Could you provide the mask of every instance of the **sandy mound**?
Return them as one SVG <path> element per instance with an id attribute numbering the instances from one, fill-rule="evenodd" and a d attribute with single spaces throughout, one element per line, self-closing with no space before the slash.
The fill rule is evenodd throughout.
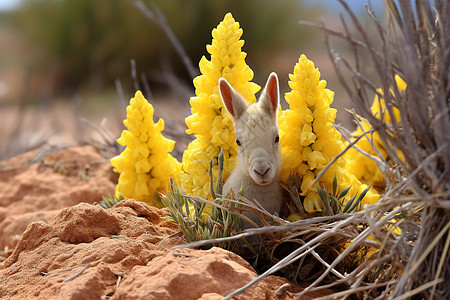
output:
<path id="1" fill-rule="evenodd" d="M 257 277 L 256 273 L 248 263 L 236 254 L 219 248 L 204 250 L 181 249 L 170 250 L 174 246 L 185 242 L 175 224 L 164 219 L 168 210 L 151 207 L 131 199 L 122 201 L 111 209 L 105 209 L 85 202 L 101 201 L 103 195 L 113 194 L 116 179 L 108 160 L 91 146 L 80 146 L 57 151 L 45 156 L 39 151 L 30 152 L 0 164 L 0 250 L 7 246 L 15 249 L 5 261 L 0 263 L 0 299 L 219 299 Z M 295 299 L 293 291 L 289 290 L 277 297 L 274 292 L 288 280 L 271 275 L 236 298 L 239 299 Z M 295 286 L 295 291 L 302 290 Z"/>
<path id="2" fill-rule="evenodd" d="M 113 290 L 119 274 L 129 273 L 135 265 L 145 265 L 155 257 L 165 254 L 171 246 L 182 243 L 180 237 L 167 238 L 171 234 L 177 232 L 176 225 L 165 221 L 161 218 L 166 212 L 132 200 L 125 200 L 113 209 L 108 210 L 89 204 L 82 203 L 72 207 L 64 209 L 47 224 L 43 222 L 35 222 L 28 226 L 12 254 L 0 267 L 0 278 L 4 279 L 0 285 L 0 297 L 9 297 L 20 299 L 36 297 L 43 298 L 53 298 L 57 295 L 64 299 L 97 299 Z M 89 264 L 83 274 L 70 281 L 63 281 L 84 268 L 78 267 L 68 272 L 61 271 L 81 264 Z"/>
<path id="3" fill-rule="evenodd" d="M 64 299 L 98 299 L 102 298 L 121 299 L 218 299 L 258 276 L 247 262 L 235 254 L 219 248 L 213 248 L 207 251 L 187 249 L 170 250 L 170 248 L 183 242 L 177 228 L 174 224 L 163 219 L 167 211 L 155 208 L 133 200 L 124 200 L 113 208 L 106 210 L 97 206 L 83 203 L 64 209 L 47 224 L 43 222 L 35 222 L 28 226 L 12 254 L 4 263 L 0 264 L 0 298 L 5 299 L 53 298 Z M 242 299 L 290 299 L 294 297 L 289 291 L 280 297 L 275 297 L 275 290 L 288 281 L 272 275 L 237 298 Z"/>
<path id="4" fill-rule="evenodd" d="M 60 209 L 84 202 L 91 203 L 102 200 L 102 195 L 110 195 L 114 193 L 116 178 L 108 159 L 100 154 L 98 149 L 90 146 L 77 146 L 56 151 L 46 150 L 39 150 L 23 154 L 5 162 L 0 162 L 0 250 L 6 247 L 13 248 L 29 223 L 36 221 L 48 221 L 58 213 Z"/>

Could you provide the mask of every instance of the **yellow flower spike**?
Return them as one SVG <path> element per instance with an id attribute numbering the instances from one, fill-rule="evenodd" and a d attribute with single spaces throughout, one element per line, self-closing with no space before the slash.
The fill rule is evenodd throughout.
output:
<path id="1" fill-rule="evenodd" d="M 333 101 L 334 93 L 326 88 L 326 80 L 320 80 L 320 72 L 305 55 L 301 55 L 298 62 L 295 66 L 293 74 L 289 74 L 289 86 L 293 90 L 286 94 L 286 101 L 290 107 L 279 115 L 280 138 L 282 161 L 282 170 L 281 179 L 283 183 L 287 185 L 290 174 L 298 174 L 302 180 L 300 191 L 301 195 L 305 196 L 303 204 L 306 211 L 310 213 L 323 210 L 322 203 L 317 191 L 317 183 L 313 188 L 309 187 L 321 170 L 338 154 L 345 148 L 340 134 L 333 126 L 336 115 L 336 110 L 329 107 Z M 357 192 L 361 192 L 365 186 L 360 183 L 355 176 L 346 173 L 343 169 L 345 165 L 345 159 L 341 157 L 331 166 L 320 180 L 319 184 L 331 187 L 334 176 L 336 176 L 340 191 L 352 185 L 351 192 L 346 197 L 346 201 Z M 363 204 L 370 203 L 377 200 L 380 196 L 370 191 L 363 200 Z"/>
<path id="2" fill-rule="evenodd" d="M 222 76 L 250 103 L 256 101 L 255 94 L 261 87 L 249 81 L 253 80 L 253 72 L 245 62 L 246 53 L 240 51 L 245 42 L 241 38 L 243 31 L 229 12 L 216 28 L 211 31 L 213 39 L 211 45 L 207 45 L 206 49 L 211 56 L 210 61 L 205 57 L 201 58 L 199 64 L 201 75 L 193 80 L 196 96 L 190 99 L 192 116 L 186 117 L 187 133 L 195 135 L 196 139 L 189 144 L 183 155 L 183 170 L 187 173 L 183 183 L 183 187 L 187 194 L 205 197 L 209 191 L 209 184 L 208 169 L 210 160 L 216 161 L 221 147 L 225 156 L 223 175 L 224 181 L 235 168 L 237 161 L 237 148 L 232 120 L 229 114 L 223 106 L 218 89 L 218 81 Z M 217 179 L 217 169 L 213 169 L 213 177 Z"/>
<path id="3" fill-rule="evenodd" d="M 154 123 L 153 118 L 154 109 L 150 103 L 145 99 L 140 91 L 137 91 L 127 107 L 127 119 L 123 122 L 128 129 L 123 131 L 117 142 L 126 147 L 121 154 L 111 159 L 111 163 L 115 172 L 120 173 L 119 179 L 116 189 L 116 197 L 131 198 L 151 204 L 161 206 L 153 197 L 154 193 L 165 192 L 169 183 L 170 177 L 176 176 L 181 170 L 181 164 L 172 156 L 168 153 L 173 150 L 175 143 L 162 135 L 161 132 L 164 128 L 164 122 L 161 118 L 157 123 Z"/>
<path id="4" fill-rule="evenodd" d="M 370 184 L 380 188 L 384 188 L 386 183 L 384 175 L 378 167 L 375 161 L 369 157 L 363 154 L 354 148 L 350 148 L 344 156 L 347 160 L 347 164 L 346 168 L 351 172 L 362 182 L 369 185 Z M 379 157 L 380 153 L 388 163 L 390 160 L 384 145 L 378 133 L 372 133 L 374 134 L 369 134 L 359 140 L 356 144 L 357 147 L 375 157 Z M 393 120 L 387 110 L 384 99 L 375 94 L 371 110 L 372 114 L 378 119 L 381 119 L 382 113 L 384 111 L 384 122 L 389 123 Z M 371 128 L 370 124 L 365 120 L 361 119 L 362 130 L 359 126 L 353 133 L 354 136 L 360 135 L 370 130 Z M 399 76 L 395 74 L 395 80 L 399 91 L 402 92 L 406 90 L 406 82 Z M 398 108 L 394 107 L 393 110 L 394 117 L 397 123 L 401 121 Z M 396 150 L 399 157 L 404 161 L 403 153 L 399 150 Z M 381 89 L 376 90 L 382 95 Z M 390 91 L 393 95 L 394 92 L 391 88 Z M 375 146 L 377 150 L 372 147 Z"/>

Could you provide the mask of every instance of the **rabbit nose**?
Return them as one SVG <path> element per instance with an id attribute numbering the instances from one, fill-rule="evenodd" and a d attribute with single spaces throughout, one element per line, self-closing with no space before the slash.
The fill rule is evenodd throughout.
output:
<path id="1" fill-rule="evenodd" d="M 262 177 L 270 171 L 270 166 L 265 166 L 261 167 L 257 169 L 255 167 L 254 172 L 258 174 Z"/>

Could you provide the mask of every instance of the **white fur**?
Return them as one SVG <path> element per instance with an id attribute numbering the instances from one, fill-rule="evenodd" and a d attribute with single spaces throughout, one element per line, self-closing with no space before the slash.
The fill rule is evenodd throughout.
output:
<path id="1" fill-rule="evenodd" d="M 277 120 L 277 113 L 279 97 L 278 79 L 276 73 L 271 73 L 258 102 L 249 105 L 238 92 L 232 88 L 225 79 L 221 78 L 219 82 L 220 93 L 225 106 L 232 116 L 236 134 L 236 140 L 240 142 L 238 157 L 238 167 L 231 173 L 224 186 L 224 194 L 232 190 L 236 193 L 240 191 L 242 186 L 244 193 L 244 197 L 252 201 L 256 201 L 270 213 L 279 213 L 282 205 L 282 191 L 280 183 L 281 162 Z M 260 224 L 255 214 L 245 214 L 255 222 Z"/>

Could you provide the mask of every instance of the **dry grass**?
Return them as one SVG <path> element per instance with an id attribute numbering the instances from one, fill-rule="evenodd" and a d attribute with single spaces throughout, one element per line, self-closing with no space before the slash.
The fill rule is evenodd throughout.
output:
<path id="1" fill-rule="evenodd" d="M 178 247 L 197 247 L 208 244 L 234 240 L 254 235 L 265 235 L 259 258 L 265 257 L 273 263 L 257 278 L 229 295 L 225 299 L 231 298 L 270 274 L 290 274 L 289 280 L 309 281 L 310 285 L 298 295 L 299 299 L 307 292 L 333 287 L 338 293 L 323 299 L 338 297 L 349 298 L 352 294 L 360 298 L 393 299 L 423 298 L 430 299 L 449 299 L 450 265 L 450 193 L 449 189 L 450 175 L 449 129 L 450 75 L 450 11 L 449 1 L 435 0 L 435 7 L 431 7 L 428 1 L 416 1 L 415 7 L 408 1 L 386 1 L 387 25 L 383 25 L 368 6 L 367 11 L 378 31 L 378 36 L 369 38 L 359 21 L 344 1 L 339 0 L 346 10 L 350 21 L 341 16 L 345 32 L 337 32 L 329 28 L 324 23 L 312 25 L 323 30 L 326 44 L 338 78 L 352 100 L 358 114 L 366 119 L 380 136 L 394 165 L 386 166 L 389 178 L 384 195 L 375 205 L 367 206 L 358 212 L 311 218 L 276 226 L 249 229 L 235 236 L 183 245 Z M 386 109 L 380 119 L 373 116 L 370 110 L 373 95 L 379 85 L 371 82 L 363 73 L 368 67 L 375 69 L 386 103 Z M 332 48 L 332 38 L 344 39 L 352 50 L 350 59 L 345 58 Z M 395 82 L 396 73 L 403 78 L 408 86 L 405 92 L 400 92 Z M 394 107 L 400 111 L 401 121 L 396 123 L 393 112 Z M 389 123 L 384 122 L 384 114 L 389 114 L 393 121 Z M 369 55 L 369 60 L 361 61 L 362 51 Z M 399 157 L 397 150 L 401 151 L 405 157 Z"/>

